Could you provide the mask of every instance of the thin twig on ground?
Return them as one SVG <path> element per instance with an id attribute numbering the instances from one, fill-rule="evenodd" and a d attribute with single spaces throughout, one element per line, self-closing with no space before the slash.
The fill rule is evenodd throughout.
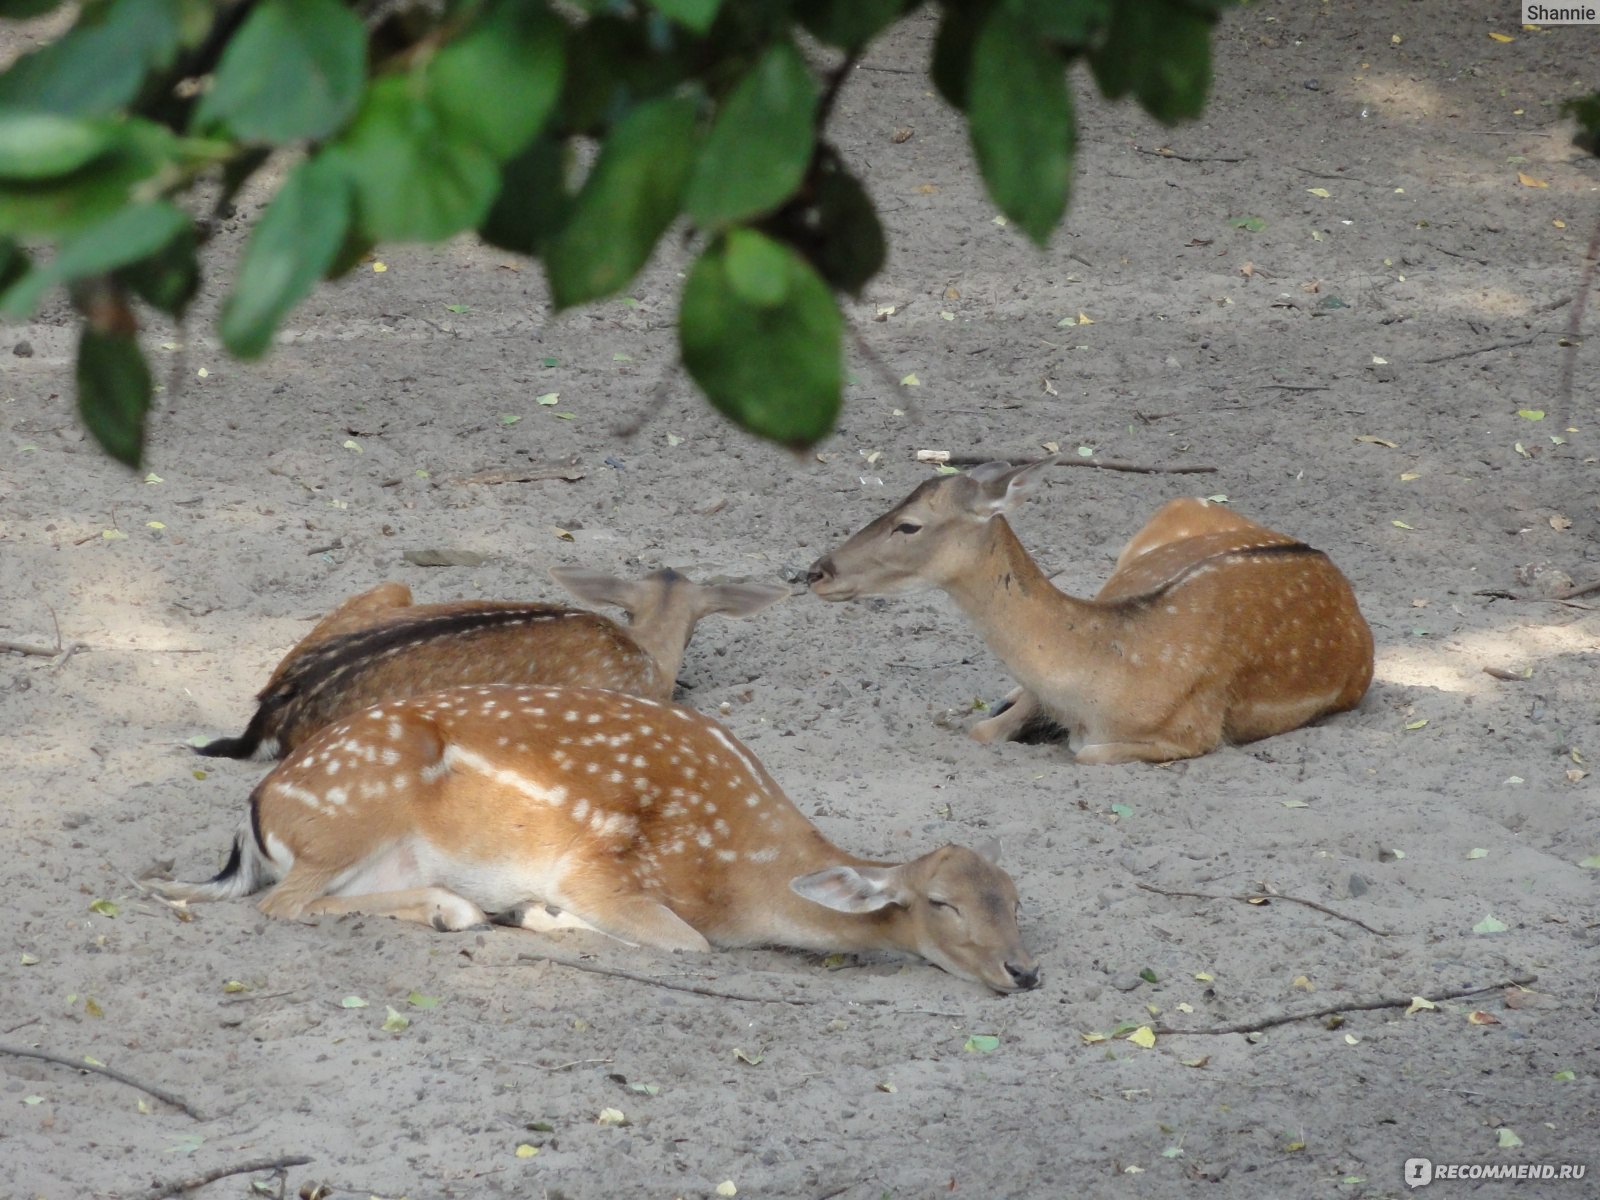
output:
<path id="1" fill-rule="evenodd" d="M 1378 929 L 1357 918 L 1346 915 L 1316 901 L 1279 893 L 1262 891 L 1236 894 L 1224 894 L 1164 889 L 1141 881 L 1135 881 L 1137 888 L 1172 898 L 1192 898 L 1208 900 L 1231 900 L 1248 904 L 1254 907 L 1264 907 L 1271 902 L 1279 900 L 1299 904 L 1340 920 L 1353 924 L 1380 937 L 1392 937 L 1392 932 Z"/>
<path id="2" fill-rule="evenodd" d="M 1400 998 L 1387 998 L 1365 1002 L 1339 1004 L 1305 1012 L 1281 1014 L 1252 1022 L 1240 1022 L 1231 1025 L 1188 1029 L 1165 1026 L 1156 1027 L 1151 1031 L 1158 1035 L 1221 1035 L 1252 1032 L 1304 1020 L 1311 1020 L 1349 1012 L 1374 1011 L 1397 1007 L 1409 1007 L 1418 997 L 1408 996 Z M 1537 981 L 1538 976 L 1530 974 L 1475 988 L 1455 990 L 1421 998 L 1433 1003 L 1463 998 L 1514 986 L 1526 986 Z"/>
<path id="3" fill-rule="evenodd" d="M 1185 466 L 1163 466 L 1145 465 L 1116 460 L 1093 460 L 1085 458 L 1058 458 L 1055 465 L 1065 467 L 1080 467 L 1111 471 L 1146 474 L 1208 474 L 1217 472 L 1218 467 L 1201 465 Z M 1010 458 L 1006 456 L 993 454 L 952 453 L 937 460 L 941 464 L 953 466 L 978 466 L 994 461 L 1004 460 L 1019 465 L 1042 461 L 1033 457 Z"/>
<path id="4" fill-rule="evenodd" d="M 1566 336 L 1567 346 L 1557 396 L 1561 409 L 1570 415 L 1570 409 L 1577 353 L 1580 345 L 1581 326 L 1588 296 L 1597 270 L 1600 266 L 1600 219 L 1598 219 L 1585 254 L 1585 263 L 1569 319 Z"/>
<path id="5" fill-rule="evenodd" d="M 1329 391 L 1333 389 L 1328 385 L 1295 385 L 1271 383 L 1256 386 L 1255 390 L 1316 391 Z"/>
<path id="6" fill-rule="evenodd" d="M 218 1180 L 237 1175 L 265 1171 L 284 1171 L 291 1167 L 310 1164 L 314 1159 L 301 1155 L 293 1155 L 269 1159 L 255 1159 L 229 1166 L 217 1168 L 197 1176 L 157 1184 L 147 1191 L 140 1194 L 137 1200 L 157 1200 L 195 1190 Z"/>
<path id="7" fill-rule="evenodd" d="M 1569 596 L 1587 595 L 1600 589 L 1600 582 L 1550 596 L 1536 596 L 1519 594 L 1499 589 L 1486 589 L 1475 591 L 1472 595 L 1517 602 L 1552 603 L 1584 611 L 1595 611 L 1594 606 L 1577 603 Z"/>
<path id="8" fill-rule="evenodd" d="M 48 1062 L 78 1070 L 99 1074 L 144 1092 L 183 1111 L 196 1120 L 202 1121 L 209 1119 L 182 1097 L 160 1086 L 148 1083 L 117 1070 L 102 1065 L 30 1048 L 0 1043 L 0 1053 Z"/>
<path id="9" fill-rule="evenodd" d="M 1515 348 L 1531 345 L 1537 339 L 1530 337 L 1483 347 L 1455 352 L 1440 356 L 1418 360 L 1421 365 L 1434 365 L 1463 358 L 1510 348 Z"/>
<path id="10" fill-rule="evenodd" d="M 1138 153 L 1190 163 L 1238 163 L 1247 161 L 1247 157 L 1217 156 L 1194 156 L 1180 154 L 1169 149 L 1151 149 L 1135 146 L 1134 150 Z"/>
<path id="11" fill-rule="evenodd" d="M 803 997 L 760 996 L 726 991 L 693 984 L 681 983 L 601 965 L 553 955 L 523 953 L 518 955 L 518 961 L 550 963 L 565 968 L 622 979 L 655 987 L 714 998 L 754 1003 L 770 1003 L 806 1006 L 823 1002 L 819 999 Z M 863 1004 L 879 1004 L 888 1002 L 880 1000 L 854 1001 Z"/>

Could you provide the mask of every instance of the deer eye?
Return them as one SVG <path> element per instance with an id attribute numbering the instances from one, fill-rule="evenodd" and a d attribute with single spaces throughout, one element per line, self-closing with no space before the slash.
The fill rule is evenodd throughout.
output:
<path id="1" fill-rule="evenodd" d="M 921 531 L 922 526 L 914 522 L 904 521 L 895 526 L 892 532 L 903 534 L 914 534 Z"/>
<path id="2" fill-rule="evenodd" d="M 929 897 L 928 902 L 931 908 L 950 911 L 952 913 L 959 914 L 955 905 L 945 900 Z"/>

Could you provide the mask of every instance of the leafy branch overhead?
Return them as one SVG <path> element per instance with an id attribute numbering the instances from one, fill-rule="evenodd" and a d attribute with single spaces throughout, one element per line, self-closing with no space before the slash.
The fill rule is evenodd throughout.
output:
<path id="1" fill-rule="evenodd" d="M 348 272 L 377 241 L 436 242 L 470 230 L 496 246 L 541 259 L 557 308 L 592 302 L 625 290 L 675 222 L 688 223 L 698 255 L 685 280 L 678 324 L 683 363 L 714 406 L 748 431 L 803 446 L 828 433 L 842 403 L 842 323 L 836 293 L 858 293 L 884 263 L 884 235 L 868 192 L 826 137 L 836 95 L 872 42 L 924 0 L 440 0 L 412 5 L 296 0 L 84 0 L 73 27 L 0 74 L 0 316 L 25 320 L 57 285 L 66 287 L 83 323 L 77 374 L 81 417 L 108 453 L 131 465 L 140 462 L 153 384 L 137 340 L 140 304 L 180 318 L 197 291 L 210 215 L 226 212 L 242 186 L 271 163 L 277 187 L 255 223 L 219 317 L 222 342 L 243 359 L 264 354 L 282 322 L 321 280 Z M 1198 114 L 1210 84 L 1210 27 L 1227 0 L 941 0 L 931 75 L 942 97 L 966 115 L 976 163 L 998 209 L 1042 246 L 1066 210 L 1076 143 L 1067 68 L 1082 59 L 1106 96 L 1129 96 L 1165 122 Z M 57 0 L 0 0 L 0 19 L 48 14 Z"/>

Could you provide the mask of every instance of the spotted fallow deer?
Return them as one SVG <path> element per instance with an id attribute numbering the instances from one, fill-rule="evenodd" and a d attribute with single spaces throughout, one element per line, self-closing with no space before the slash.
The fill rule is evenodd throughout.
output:
<path id="1" fill-rule="evenodd" d="M 258 707 L 242 736 L 217 739 L 197 749 L 201 755 L 233 758 L 282 757 L 320 727 L 377 703 L 454 686 L 499 683 L 602 687 L 659 700 L 670 699 L 687 644 L 698 621 L 711 613 L 747 618 L 790 594 L 784 586 L 750 582 L 701 585 L 668 568 L 636 581 L 578 568 L 554 568 L 551 576 L 580 600 L 624 609 L 630 620 L 626 627 L 598 613 L 553 604 L 468 601 L 415 605 L 407 586 L 390 581 L 346 600 L 289 651 L 258 696 Z"/>
<path id="2" fill-rule="evenodd" d="M 530 929 L 589 928 L 638 945 L 679 952 L 771 944 L 825 952 L 897 951 L 920 956 L 953 974 L 1007 993 L 1037 986 L 1038 964 L 1024 949 L 1016 921 L 1017 891 L 994 855 L 950 844 L 903 864 L 873 862 L 839 850 L 800 813 L 747 748 L 714 721 L 684 707 L 604 690 L 502 685 L 456 688 L 374 707 L 319 731 L 270 772 L 257 788 L 226 864 L 210 882 L 153 885 L 174 900 L 230 900 L 272 885 L 258 906 L 279 918 L 358 912 L 407 918 L 448 930 L 475 928 L 490 914 Z"/>
<path id="3" fill-rule="evenodd" d="M 1094 600 L 1077 599 L 1056 589 L 1020 544 L 1004 517 L 1052 459 L 1017 467 L 995 462 L 921 483 L 906 499 L 813 564 L 808 579 L 814 594 L 833 601 L 933 587 L 946 591 L 982 633 L 991 650 L 1021 684 L 998 714 L 976 724 L 971 735 L 983 742 L 1010 739 L 1043 721 L 1065 728 L 1080 764 L 1180 760 L 1293 729 L 1325 714 L 1350 709 L 1362 699 L 1373 674 L 1373 640 L 1347 580 L 1324 553 L 1203 499 L 1177 499 L 1162 506 L 1121 552 L 1111 577 Z"/>

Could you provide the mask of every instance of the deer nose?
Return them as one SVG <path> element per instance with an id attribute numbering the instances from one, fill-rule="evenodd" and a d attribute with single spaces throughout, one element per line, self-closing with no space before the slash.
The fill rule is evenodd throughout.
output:
<path id="1" fill-rule="evenodd" d="M 831 556 L 825 556 L 815 561 L 809 569 L 807 576 L 807 582 L 809 586 L 814 586 L 819 583 L 833 578 L 836 573 L 834 564 Z"/>
<path id="2" fill-rule="evenodd" d="M 1010 962 L 1006 962 L 1006 970 L 1019 990 L 1028 990 L 1037 987 L 1041 976 L 1037 965 L 1023 966 Z"/>

